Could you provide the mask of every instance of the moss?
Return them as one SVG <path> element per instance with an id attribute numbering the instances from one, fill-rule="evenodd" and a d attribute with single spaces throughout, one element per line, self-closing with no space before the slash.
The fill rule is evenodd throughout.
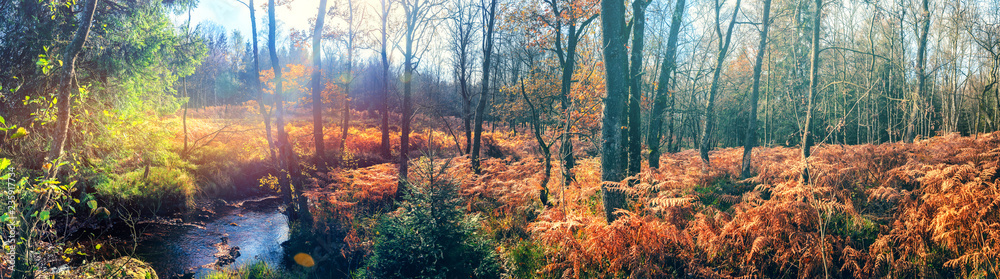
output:
<path id="1" fill-rule="evenodd" d="M 155 271 L 146 263 L 134 258 L 128 257 L 123 257 L 107 261 L 90 263 L 79 267 L 56 274 L 56 278 L 73 279 L 110 278 L 133 279 L 157 279 L 158 277 Z"/>

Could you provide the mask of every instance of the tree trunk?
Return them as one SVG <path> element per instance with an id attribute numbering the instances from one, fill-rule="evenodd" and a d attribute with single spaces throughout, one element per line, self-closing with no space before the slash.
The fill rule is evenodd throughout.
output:
<path id="1" fill-rule="evenodd" d="M 661 66 L 661 70 L 659 74 L 656 95 L 654 99 L 653 109 L 650 115 L 650 123 L 649 132 L 647 136 L 647 144 L 650 149 L 648 160 L 649 168 L 659 168 L 660 158 L 661 153 L 660 148 L 663 111 L 666 105 L 666 99 L 668 93 L 673 102 L 673 94 L 668 92 L 670 85 L 670 77 L 675 68 L 676 62 L 676 51 L 680 28 L 682 23 L 685 4 L 686 0 L 678 0 L 672 16 L 672 20 L 668 37 L 666 53 Z M 670 148 L 670 144 L 668 144 L 668 149 Z"/>
<path id="2" fill-rule="evenodd" d="M 482 129 L 484 112 L 486 105 L 486 101 L 490 88 L 489 80 L 491 67 L 490 66 L 493 44 L 493 32 L 495 23 L 496 15 L 495 11 L 496 7 L 496 0 L 491 0 L 488 12 L 484 14 L 486 23 L 486 32 L 484 33 L 483 80 L 481 84 L 482 90 L 476 111 L 475 124 L 473 138 L 473 145 L 471 153 L 471 162 L 472 168 L 475 174 L 481 174 L 480 161 L 480 156 Z"/>
<path id="3" fill-rule="evenodd" d="M 60 163 L 66 140 L 68 136 L 72 102 L 72 98 L 71 90 L 79 95 L 79 88 L 74 86 L 75 72 L 75 64 L 77 57 L 88 37 L 94 16 L 98 0 L 91 0 L 86 3 L 86 10 L 81 19 L 81 23 L 76 31 L 73 40 L 66 48 L 63 58 L 66 62 L 64 66 L 62 75 L 56 98 L 57 102 L 57 114 L 56 125 L 48 156 L 51 165 L 49 169 L 48 177 L 53 178 L 58 174 L 60 167 Z"/>
<path id="4" fill-rule="evenodd" d="M 816 0 L 815 6 L 813 26 L 813 34 L 811 50 L 810 67 L 810 80 L 809 89 L 807 97 L 807 105 L 805 123 L 803 127 L 802 138 L 802 157 L 805 165 L 801 175 L 802 184 L 810 184 L 808 157 L 810 156 L 812 141 L 810 134 L 812 118 L 813 104 L 814 98 L 816 94 L 818 83 L 819 52 L 820 30 L 822 7 L 822 0 Z"/>
<path id="5" fill-rule="evenodd" d="M 752 150 L 757 145 L 757 112 L 760 84 L 760 80 L 762 69 L 763 59 L 767 49 L 767 39 L 770 22 L 770 10 L 771 0 L 764 0 L 763 9 L 762 27 L 760 33 L 760 41 L 755 59 L 755 64 L 753 70 L 753 76 L 752 91 L 748 107 L 748 120 L 747 133 L 744 140 L 744 151 L 742 163 L 741 177 L 744 179 L 748 178 L 750 174 Z"/>
<path id="6" fill-rule="evenodd" d="M 539 193 L 539 198 L 541 203 L 546 206 L 550 205 L 548 200 L 549 190 L 547 186 L 550 179 L 552 166 L 551 161 L 550 143 L 546 143 L 542 135 L 543 133 L 541 129 L 540 117 L 533 104 L 526 94 L 523 80 L 520 80 L 521 94 L 530 109 L 532 118 L 530 122 L 533 129 L 535 139 L 543 156 L 545 169 L 542 181 L 540 183 L 541 189 Z"/>
<path id="7" fill-rule="evenodd" d="M 628 86 L 630 94 L 628 104 L 628 136 L 627 156 L 628 164 L 626 176 L 631 176 L 641 172 L 641 122 L 640 101 L 642 93 L 641 90 L 643 70 L 642 64 L 643 60 L 645 17 L 646 7 L 652 2 L 645 0 L 634 0 L 632 6 L 633 10 L 632 27 L 632 43 L 629 74 L 629 82 Z"/>
<path id="8" fill-rule="evenodd" d="M 622 137 L 623 113 L 626 107 L 628 73 L 626 43 L 627 45 L 627 34 L 625 28 L 625 7 L 623 1 L 615 1 L 601 0 L 602 39 L 605 73 L 607 73 L 605 81 L 607 92 L 604 102 L 602 125 L 601 162 L 602 195 L 606 221 L 610 223 L 617 219 L 616 210 L 624 208 L 625 204 L 624 193 L 613 185 L 623 180 L 624 176 L 624 161 L 621 155 L 623 141 Z"/>
<path id="9" fill-rule="evenodd" d="M 283 87 L 282 73 L 277 54 L 275 37 L 276 35 L 275 0 L 269 0 L 269 40 L 268 45 L 275 79 L 274 100 L 278 138 L 277 142 L 278 152 L 279 180 L 281 184 L 280 189 L 284 203 L 291 204 L 292 200 L 291 185 L 290 176 L 295 174 L 292 169 L 291 152 L 288 142 L 287 132 L 285 131 L 284 112 L 283 106 L 284 100 L 282 95 Z"/>
<path id="10" fill-rule="evenodd" d="M 415 22 L 408 20 L 414 20 L 408 15 L 407 31 L 405 37 L 403 88 L 404 86 L 401 119 L 400 148 L 398 162 L 398 177 L 399 179 L 396 199 L 400 201 L 408 183 L 408 163 L 409 141 L 411 114 L 411 90 L 413 67 L 413 50 L 412 48 Z"/>
<path id="11" fill-rule="evenodd" d="M 324 162 L 325 153 L 322 110 L 323 112 L 322 97 L 322 68 L 321 47 L 323 26 L 326 13 L 326 6 L 327 0 L 320 0 L 312 41 L 313 69 L 311 76 L 313 111 L 313 121 L 315 149 L 314 159 L 317 167 Z"/>
<path id="12" fill-rule="evenodd" d="M 721 72 L 731 41 L 732 32 L 734 28 L 739 11 L 741 0 L 737 0 L 735 6 L 724 40 L 718 26 L 721 23 L 719 17 L 720 11 L 722 7 L 720 3 L 716 0 L 716 10 L 715 15 L 716 23 L 716 29 L 720 38 L 720 46 L 707 103 L 705 114 L 705 126 L 703 126 L 699 150 L 701 158 L 704 164 L 703 167 L 706 172 L 710 164 L 708 151 L 712 148 L 711 139 L 711 134 L 714 128 L 714 111 L 715 101 L 719 88 L 719 81 L 721 77 Z"/>
<path id="13" fill-rule="evenodd" d="M 462 118 L 465 140 L 465 145 L 463 149 L 459 147 L 460 154 L 467 154 L 471 152 L 472 142 L 472 96 L 468 89 L 468 72 L 469 56 L 468 49 L 471 42 L 472 30 L 473 25 L 471 21 L 471 16 L 468 12 L 469 6 L 459 5 L 456 9 L 457 14 L 454 18 L 457 41 L 455 50 L 458 60 L 456 65 L 456 73 L 458 81 L 458 90 L 462 98 Z"/>
<path id="14" fill-rule="evenodd" d="M 189 143 L 187 119 L 188 113 L 189 103 L 188 97 L 189 97 L 187 85 L 187 76 L 182 77 L 182 85 L 183 95 L 185 99 L 183 106 L 182 117 L 183 148 L 181 152 L 181 158 L 186 159 L 188 154 L 189 148 Z M 185 39 L 189 44 L 190 40 L 190 35 L 191 7 L 189 7 L 187 20 L 185 26 Z M 106 82 L 106 75 L 102 75 L 102 82 Z"/>
<path id="15" fill-rule="evenodd" d="M 926 86 L 926 75 L 925 62 L 927 42 L 929 30 L 931 15 L 929 11 L 929 7 L 928 0 L 921 0 L 921 10 L 922 16 L 920 24 L 920 33 L 918 37 L 917 62 L 916 66 L 918 82 L 917 88 L 913 91 L 910 102 L 910 107 L 909 116 L 907 120 L 905 142 L 909 143 L 913 143 L 916 134 L 915 127 L 916 118 L 920 109 L 920 103 L 925 93 L 923 92 Z"/>
<path id="16" fill-rule="evenodd" d="M 263 119 L 265 127 L 266 139 L 268 143 L 268 149 L 271 161 L 276 160 L 275 148 L 276 149 L 272 134 L 270 122 L 270 113 L 266 110 L 263 92 L 259 74 L 260 72 L 259 61 L 258 57 L 259 55 L 255 12 L 253 0 L 249 0 L 250 17 L 251 21 L 253 44 L 253 55 L 254 63 L 253 67 L 254 89 L 256 91 L 258 98 L 258 109 Z"/>
<path id="17" fill-rule="evenodd" d="M 344 90 L 345 94 L 343 113 L 343 121 L 341 127 L 341 139 L 339 149 L 341 156 L 341 160 L 342 162 L 346 153 L 346 143 L 350 126 L 351 108 L 350 92 L 354 77 L 353 74 L 353 67 L 354 41 L 356 33 L 354 22 L 354 17 L 353 0 L 348 0 L 348 17 L 347 22 L 349 26 L 348 42 L 347 51 L 348 49 L 347 73 L 347 77 Z"/>
<path id="18" fill-rule="evenodd" d="M 381 31 L 381 50 L 380 50 L 382 66 L 381 95 L 379 102 L 382 115 L 381 124 L 381 141 L 380 152 L 383 158 L 387 159 L 391 158 L 389 138 L 389 125 L 388 120 L 389 114 L 388 110 L 389 106 L 389 66 L 387 48 L 387 24 L 391 2 L 388 0 L 381 0 L 382 7 L 381 22 L 382 26 Z"/>

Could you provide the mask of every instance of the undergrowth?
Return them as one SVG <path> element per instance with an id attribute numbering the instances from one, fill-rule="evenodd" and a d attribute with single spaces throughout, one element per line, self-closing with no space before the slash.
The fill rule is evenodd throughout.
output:
<path id="1" fill-rule="evenodd" d="M 437 164 L 450 163 L 443 173 L 457 181 L 459 198 L 455 206 L 469 216 L 478 216 L 478 233 L 496 243 L 503 275 L 515 278 L 668 278 L 835 277 L 869 278 L 900 277 L 946 278 L 951 277 L 991 278 L 998 275 L 1000 240 L 1000 202 L 998 164 L 1000 153 L 1000 132 L 972 137 L 949 135 L 906 144 L 896 143 L 857 146 L 819 145 L 810 161 L 814 176 L 813 184 L 803 185 L 798 179 L 802 165 L 798 149 L 780 147 L 754 149 L 754 177 L 738 181 L 742 148 L 721 149 L 711 153 L 712 165 L 705 174 L 696 150 L 662 156 L 660 169 L 649 169 L 611 186 L 627 194 L 631 203 L 617 222 L 605 223 L 601 206 L 599 158 L 581 158 L 574 170 L 577 179 L 563 188 L 558 177 L 550 183 L 552 206 L 545 207 L 538 201 L 541 159 L 520 149 L 515 140 L 500 138 L 498 142 L 509 141 L 506 157 L 484 159 L 482 176 L 470 174 L 468 156 L 436 160 Z M 331 248 L 320 254 L 337 255 L 346 270 L 361 268 L 377 249 L 386 220 L 402 224 L 391 200 L 395 190 L 395 166 L 387 164 L 360 169 L 323 171 L 314 177 L 313 207 L 318 235 L 326 235 Z"/>

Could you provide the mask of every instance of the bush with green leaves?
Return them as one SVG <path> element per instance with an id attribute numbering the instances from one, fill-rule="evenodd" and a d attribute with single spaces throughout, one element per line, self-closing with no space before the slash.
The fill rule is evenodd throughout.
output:
<path id="1" fill-rule="evenodd" d="M 373 254 L 367 259 L 366 264 L 359 272 L 361 278 L 499 278 L 500 267 L 493 243 L 479 232 L 479 224 L 478 215 L 467 216 L 457 207 L 461 204 L 457 192 L 457 187 L 453 182 L 434 179 L 440 177 L 440 173 L 425 183 L 411 185 L 407 194 L 397 210 L 384 216 L 377 228 Z"/>

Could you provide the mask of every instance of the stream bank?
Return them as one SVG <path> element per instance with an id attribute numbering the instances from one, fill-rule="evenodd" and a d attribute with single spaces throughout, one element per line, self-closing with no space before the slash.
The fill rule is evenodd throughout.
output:
<path id="1" fill-rule="evenodd" d="M 104 251 L 93 251 L 91 262 L 104 258 L 133 257 L 146 263 L 155 270 L 159 278 L 201 278 L 216 270 L 223 270 L 250 264 L 256 261 L 262 261 L 276 267 L 282 266 L 283 250 L 281 243 L 289 239 L 289 225 L 279 197 L 269 196 L 233 202 L 216 200 L 183 218 L 143 220 L 133 224 L 119 223 L 102 235 L 93 235 L 89 241 L 81 241 L 91 247 L 104 242 Z"/>

